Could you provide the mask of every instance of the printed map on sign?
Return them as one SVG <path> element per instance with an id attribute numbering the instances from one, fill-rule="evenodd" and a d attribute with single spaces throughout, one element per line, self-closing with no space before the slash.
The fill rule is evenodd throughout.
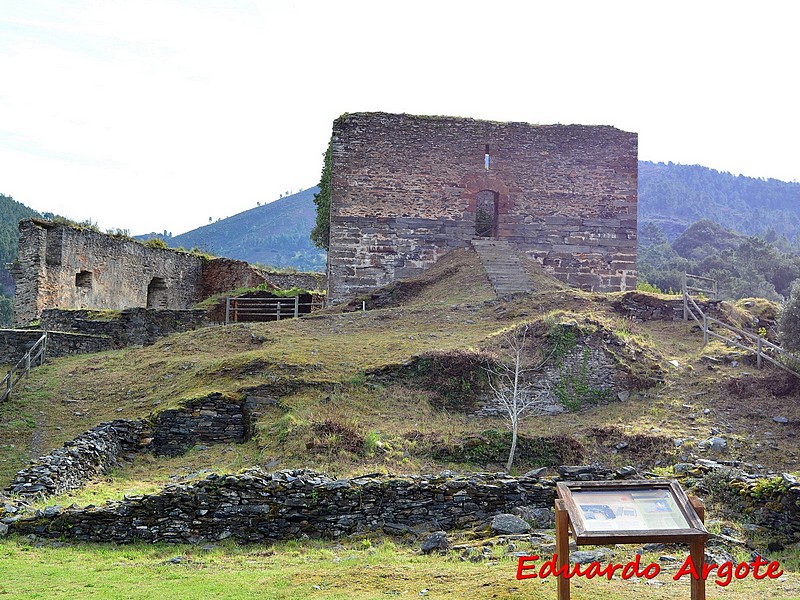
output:
<path id="1" fill-rule="evenodd" d="M 670 491 L 666 489 L 644 489 L 638 490 L 620 489 L 618 490 L 592 491 L 573 491 L 573 498 L 582 513 L 587 531 L 650 530 L 686 529 L 690 526 Z"/>

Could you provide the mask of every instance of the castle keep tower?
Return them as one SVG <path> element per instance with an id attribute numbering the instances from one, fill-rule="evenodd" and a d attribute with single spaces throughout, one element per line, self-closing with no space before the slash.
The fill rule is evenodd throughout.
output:
<path id="1" fill-rule="evenodd" d="M 381 113 L 359 113 L 342 115 L 333 125 L 330 236 L 328 262 L 329 300 L 336 302 L 356 293 L 419 274 L 451 249 L 470 245 L 474 238 L 503 240 L 542 265 L 547 272 L 584 290 L 617 291 L 635 288 L 637 205 L 637 135 L 608 126 L 544 125 L 493 122 L 451 117 L 428 117 Z"/>

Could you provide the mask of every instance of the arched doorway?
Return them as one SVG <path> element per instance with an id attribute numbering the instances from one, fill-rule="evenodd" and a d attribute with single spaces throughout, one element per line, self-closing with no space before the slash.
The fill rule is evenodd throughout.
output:
<path id="1" fill-rule="evenodd" d="M 499 193 L 491 190 L 482 190 L 476 196 L 475 229 L 476 236 L 481 237 L 497 237 Z"/>
<path id="2" fill-rule="evenodd" d="M 165 279 L 161 277 L 153 277 L 147 288 L 147 308 L 154 308 L 163 309 L 167 308 L 167 287 Z"/>

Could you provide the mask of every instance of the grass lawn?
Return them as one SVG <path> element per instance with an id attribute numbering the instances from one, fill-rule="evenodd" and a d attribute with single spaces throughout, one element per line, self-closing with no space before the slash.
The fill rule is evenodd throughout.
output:
<path id="1" fill-rule="evenodd" d="M 555 579 L 515 580 L 517 561 L 503 544 L 492 547 L 492 557 L 476 562 L 462 560 L 458 551 L 442 556 L 422 556 L 415 547 L 386 540 L 349 540 L 341 543 L 312 541 L 288 542 L 268 547 L 225 544 L 210 546 L 130 545 L 126 546 L 58 544 L 35 547 L 23 539 L 0 540 L 0 597 L 47 600 L 83 598 L 122 599 L 154 598 L 199 599 L 272 599 L 317 598 L 321 599 L 414 598 L 556 598 Z M 689 579 L 671 580 L 679 565 L 675 564 L 652 580 L 572 579 L 572 596 L 575 600 L 652 598 L 665 599 L 689 598 Z M 762 599 L 800 599 L 800 576 L 795 570 L 776 580 L 743 579 L 724 587 L 708 582 L 708 598 L 753 600 Z M 633 558 L 634 548 L 621 546 L 612 560 L 621 564 Z M 642 565 L 658 559 L 657 554 L 643 556 Z M 683 561 L 686 552 L 677 547 L 673 554 Z M 520 544 L 521 551 L 529 551 L 525 544 Z"/>

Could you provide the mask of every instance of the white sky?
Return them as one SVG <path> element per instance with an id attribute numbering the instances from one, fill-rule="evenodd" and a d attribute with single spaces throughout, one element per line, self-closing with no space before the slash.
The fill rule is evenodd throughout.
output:
<path id="1" fill-rule="evenodd" d="M 181 232 L 317 183 L 333 119 L 344 112 L 378 111 L 449 115 L 537 123 L 607 124 L 638 133 L 640 159 L 701 165 L 751 176 L 800 181 L 798 76 L 800 3 L 793 1 L 579 1 L 425 0 L 381 1 L 201 0 L 0 0 L 0 191 L 36 209 L 99 222 L 101 228 Z"/>

